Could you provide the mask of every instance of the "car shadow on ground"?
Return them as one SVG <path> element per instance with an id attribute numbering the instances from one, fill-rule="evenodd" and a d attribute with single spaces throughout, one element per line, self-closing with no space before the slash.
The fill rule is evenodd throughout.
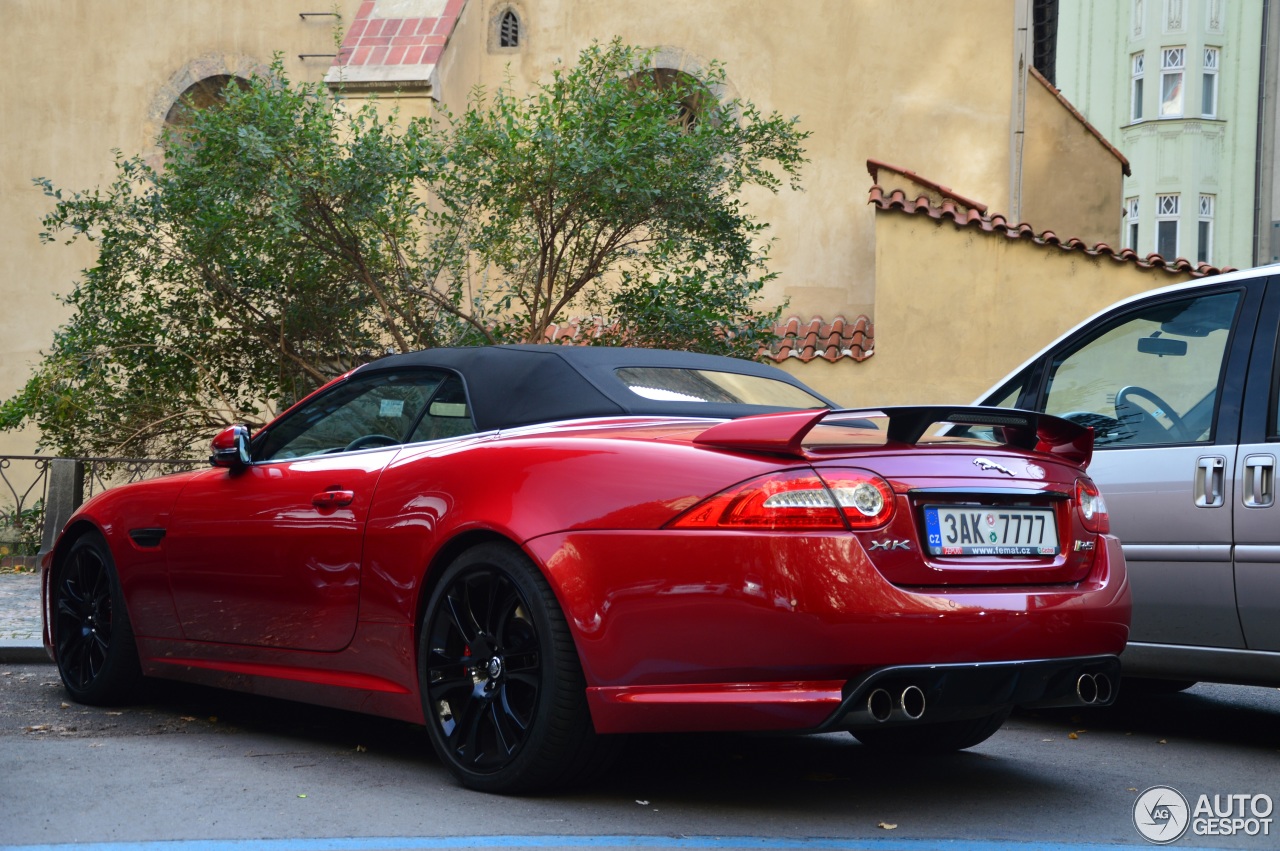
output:
<path id="1" fill-rule="evenodd" d="M 1020 711 L 1013 718 L 1066 726 L 1081 724 L 1095 730 L 1150 735 L 1158 738 L 1176 738 L 1212 744 L 1234 745 L 1261 750 L 1280 750 L 1280 690 L 1264 687 L 1200 684 L 1181 692 L 1153 689 L 1125 681 L 1115 704 L 1105 709 L 1089 709 Z"/>
<path id="2" fill-rule="evenodd" d="M 654 798 L 688 804 L 813 814 L 816 801 L 839 802 L 843 810 L 893 808 L 904 788 L 925 800 L 944 802 L 943 809 L 979 813 L 1008 800 L 1055 796 L 1070 788 L 1021 744 L 1066 737 L 1066 731 L 1087 726 L 1091 746 L 1103 748 L 1106 734 L 1179 738 L 1267 751 L 1280 747 L 1280 691 L 1223 686 L 1198 686 L 1189 692 L 1176 694 L 1123 693 L 1116 706 L 1108 709 L 1019 711 L 995 738 L 973 750 L 943 755 L 887 755 L 867 750 L 846 733 L 800 736 L 705 733 L 635 735 L 626 739 L 610 769 L 588 786 L 554 793 L 558 799 L 632 801 L 644 807 Z M 69 704 L 53 669 L 41 668 L 35 673 L 22 673 L 24 697 L 8 679 L 0 691 L 0 709 L 17 728 L 36 735 L 81 736 L 247 733 L 272 736 L 339 751 L 363 750 L 426 772 L 436 781 L 452 783 L 434 754 L 423 726 L 289 701 L 173 682 L 149 682 L 137 702 L 125 707 L 105 708 Z"/>

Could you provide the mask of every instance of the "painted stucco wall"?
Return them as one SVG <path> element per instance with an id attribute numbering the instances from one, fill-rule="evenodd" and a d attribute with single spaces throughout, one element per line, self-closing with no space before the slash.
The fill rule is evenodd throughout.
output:
<path id="1" fill-rule="evenodd" d="M 1021 218 L 1039 230 L 1052 230 L 1064 239 L 1075 237 L 1089 244 L 1102 243 L 1118 247 L 1120 236 L 1120 218 L 1123 201 L 1123 164 L 1112 149 L 1064 106 L 1048 85 L 1033 75 L 1028 84 L 1026 147 L 1023 158 L 1022 178 L 1025 188 Z"/>
<path id="2" fill-rule="evenodd" d="M 875 260 L 877 277 L 894 285 L 882 287 L 877 302 L 876 355 L 858 366 L 852 383 L 838 375 L 842 364 L 788 365 L 788 369 L 843 404 L 969 403 L 1057 336 L 1117 300 L 1149 289 L 1189 280 L 1190 276 L 1036 243 L 923 215 L 890 210 L 875 213 Z"/>
<path id="3" fill-rule="evenodd" d="M 6 0 L 3 7 L 7 48 L 0 53 L 0 79 L 5 80 L 0 125 L 0 274 L 0 399 L 20 388 L 66 312 L 55 296 L 69 292 L 80 270 L 93 263 L 94 245 L 83 241 L 72 247 L 39 244 L 40 221 L 53 205 L 31 181 L 44 176 L 66 190 L 82 190 L 106 184 L 113 175 L 113 149 L 129 155 L 155 151 L 155 137 L 169 108 L 192 79 L 218 73 L 241 73 L 270 64 L 274 52 L 282 53 L 287 72 L 299 80 L 320 80 L 329 64 L 327 59 L 298 60 L 298 53 L 335 53 L 332 17 L 299 18 L 299 12 L 338 10 L 351 19 L 359 0 L 317 3 L 298 0 L 63 0 Z M 0 433 L 0 454 L 31 452 L 35 447 L 35 433 Z"/>

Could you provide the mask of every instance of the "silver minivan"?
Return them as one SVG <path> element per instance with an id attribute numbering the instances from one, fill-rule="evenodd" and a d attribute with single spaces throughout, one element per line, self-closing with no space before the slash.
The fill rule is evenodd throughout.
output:
<path id="1" fill-rule="evenodd" d="M 1280 266 L 1237 272 L 1148 292 L 1115 304 L 1066 333 L 985 394 L 979 403 L 1052 413 L 1094 427 L 1096 452 L 1088 470 L 1108 504 L 1113 532 L 1120 537 L 1128 565 L 1134 607 L 1130 643 L 1121 658 L 1126 676 L 1145 679 L 1148 686 L 1173 690 L 1201 681 L 1280 686 L 1280 508 L 1276 502 L 1276 470 L 1280 449 L 1280 346 Z"/>

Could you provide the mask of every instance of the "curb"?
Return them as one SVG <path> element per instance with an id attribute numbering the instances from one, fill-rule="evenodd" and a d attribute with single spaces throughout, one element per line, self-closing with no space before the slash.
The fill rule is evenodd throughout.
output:
<path id="1" fill-rule="evenodd" d="M 0 639 L 0 664 L 53 664 L 42 644 L 38 642 L 34 643 L 24 639 Z"/>

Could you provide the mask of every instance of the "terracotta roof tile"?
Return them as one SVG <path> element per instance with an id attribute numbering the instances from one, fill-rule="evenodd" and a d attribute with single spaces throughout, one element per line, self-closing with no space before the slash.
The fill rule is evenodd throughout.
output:
<path id="1" fill-rule="evenodd" d="M 326 78 L 326 82 L 363 83 L 424 83 L 428 80 L 446 45 L 466 0 L 446 0 L 439 14 L 420 17 L 385 17 L 378 14 L 379 0 L 364 0 L 346 33 L 338 53 Z"/>
<path id="2" fill-rule="evenodd" d="M 986 205 L 960 195 L 950 188 L 923 177 L 916 172 L 876 159 L 868 159 L 866 163 L 868 171 L 874 183 L 879 184 L 879 170 L 891 171 L 906 177 L 917 184 L 932 189 L 944 198 L 944 206 L 949 202 L 957 202 L 963 207 L 984 213 L 988 210 Z"/>
<path id="3" fill-rule="evenodd" d="M 970 227 L 991 233 L 999 233 L 1010 239 L 1027 240 L 1036 245 L 1067 251 L 1079 251 L 1090 256 L 1106 256 L 1118 262 L 1129 263 L 1142 268 L 1155 268 L 1202 277 L 1233 271 L 1232 267 L 1215 267 L 1206 263 L 1194 264 L 1184 258 L 1169 260 L 1156 253 L 1141 256 L 1127 248 L 1118 251 L 1105 243 L 1089 245 L 1078 238 L 1063 239 L 1051 231 L 1037 232 L 1027 223 L 1011 224 L 1004 216 L 997 214 L 979 214 L 976 209 L 960 210 L 951 207 L 936 205 L 923 195 L 913 200 L 901 190 L 887 191 L 879 185 L 873 185 L 870 190 L 868 203 L 875 205 L 878 210 L 902 212 L 913 215 L 926 215 L 935 220 L 950 219 L 959 227 Z"/>
<path id="4" fill-rule="evenodd" d="M 543 336 L 543 343 L 551 343 L 581 345 L 588 345 L 592 339 L 598 338 L 607 330 L 616 330 L 616 324 L 606 326 L 596 319 L 590 318 L 573 318 L 561 323 L 552 323 L 546 330 Z"/>
<path id="5" fill-rule="evenodd" d="M 818 316 L 806 322 L 793 315 L 775 326 L 776 339 L 760 348 L 758 356 L 763 360 L 779 363 L 792 359 L 807 362 L 820 358 L 832 362 L 848 359 L 859 363 L 874 355 L 874 336 L 872 322 L 866 315 L 861 315 L 851 322 L 839 316 L 828 322 Z M 573 345 L 587 345 L 607 330 L 615 330 L 617 326 L 607 326 L 592 318 L 574 318 L 549 326 L 543 337 L 543 342 Z"/>
<path id="6" fill-rule="evenodd" d="M 805 323 L 797 316 L 793 316 L 774 326 L 779 339 L 772 345 L 761 348 L 760 355 L 762 359 L 780 362 L 793 358 L 806 362 L 819 358 L 834 362 L 844 359 L 863 361 L 874 355 L 874 335 L 872 322 L 867 316 L 861 315 L 851 322 L 839 315 L 828 323 L 818 316 Z"/>

